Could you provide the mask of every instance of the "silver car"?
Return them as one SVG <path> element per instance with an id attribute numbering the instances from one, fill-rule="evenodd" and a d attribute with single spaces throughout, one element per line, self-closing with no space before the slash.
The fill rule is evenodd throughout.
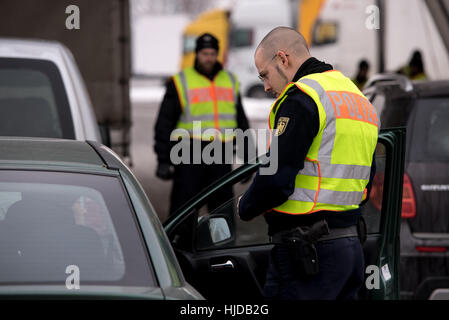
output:
<path id="1" fill-rule="evenodd" d="M 89 96 L 75 61 L 70 51 L 63 44 L 53 41 L 14 39 L 0 38 L 0 136 L 22 136 L 59 138 L 100 141 L 100 134 Z"/>

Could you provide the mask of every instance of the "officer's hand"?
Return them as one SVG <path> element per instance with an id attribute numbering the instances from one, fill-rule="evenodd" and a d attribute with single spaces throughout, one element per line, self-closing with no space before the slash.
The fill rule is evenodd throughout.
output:
<path id="1" fill-rule="evenodd" d="M 159 163 L 157 168 L 156 175 L 158 177 L 163 180 L 169 180 L 173 178 L 173 169 L 170 163 Z"/>

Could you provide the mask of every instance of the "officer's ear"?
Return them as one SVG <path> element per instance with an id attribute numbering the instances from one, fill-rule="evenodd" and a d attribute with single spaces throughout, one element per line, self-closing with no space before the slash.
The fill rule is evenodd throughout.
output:
<path id="1" fill-rule="evenodd" d="M 288 67 L 289 63 L 290 63 L 288 57 L 289 59 L 289 54 L 288 54 L 281 50 L 278 50 L 277 53 L 278 58 L 280 62 L 284 67 Z"/>

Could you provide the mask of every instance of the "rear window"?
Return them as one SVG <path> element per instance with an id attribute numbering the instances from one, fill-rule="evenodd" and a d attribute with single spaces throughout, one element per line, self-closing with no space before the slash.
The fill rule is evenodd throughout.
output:
<path id="1" fill-rule="evenodd" d="M 18 136 L 41 137 L 74 139 L 75 137 L 70 108 L 61 76 L 57 67 L 54 63 L 44 60 L 5 58 L 0 58 L 0 136 Z"/>
<path id="2" fill-rule="evenodd" d="M 65 286 L 66 280 L 74 265 L 79 271 L 79 285 L 151 286 L 155 283 L 150 263 L 137 225 L 121 184 L 117 177 L 70 173 L 2 171 L 0 177 L 0 284 L 48 284 Z"/>
<path id="3" fill-rule="evenodd" d="M 413 142 L 409 144 L 410 148 L 409 157 L 411 161 L 449 161 L 449 97 L 444 97 L 440 98 L 427 98 L 417 100 L 414 110 L 410 118 L 408 126 L 408 133 Z"/>
<path id="4" fill-rule="evenodd" d="M 405 97 L 385 98 L 383 102 L 381 96 L 376 95 L 373 105 L 377 108 L 382 108 L 380 115 L 382 128 L 399 127 L 406 126 L 411 114 L 411 112 L 413 109 L 413 104 L 414 100 L 409 97 Z M 379 97 L 380 100 L 376 99 Z"/>

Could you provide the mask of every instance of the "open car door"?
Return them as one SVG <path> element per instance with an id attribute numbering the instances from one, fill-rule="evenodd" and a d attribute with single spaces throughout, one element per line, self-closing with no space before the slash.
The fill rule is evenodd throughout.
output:
<path id="1" fill-rule="evenodd" d="M 249 222 L 243 222 L 236 217 L 236 201 L 252 181 L 242 184 L 244 180 L 258 170 L 259 164 L 246 164 L 235 170 L 204 190 L 180 209 L 164 223 L 165 228 L 187 281 L 207 299 L 214 300 L 231 299 L 262 299 L 262 289 L 264 285 L 270 251 L 273 246 L 269 241 L 266 224 L 262 215 Z M 405 144 L 405 128 L 381 130 L 376 151 L 376 164 L 377 168 L 370 199 L 362 208 L 368 231 L 367 239 L 363 246 L 366 266 L 365 283 L 358 295 L 360 299 L 399 299 L 399 230 L 401 210 Z M 208 200 L 216 191 L 228 185 L 233 185 L 235 197 L 229 200 L 211 212 L 206 207 Z"/>

